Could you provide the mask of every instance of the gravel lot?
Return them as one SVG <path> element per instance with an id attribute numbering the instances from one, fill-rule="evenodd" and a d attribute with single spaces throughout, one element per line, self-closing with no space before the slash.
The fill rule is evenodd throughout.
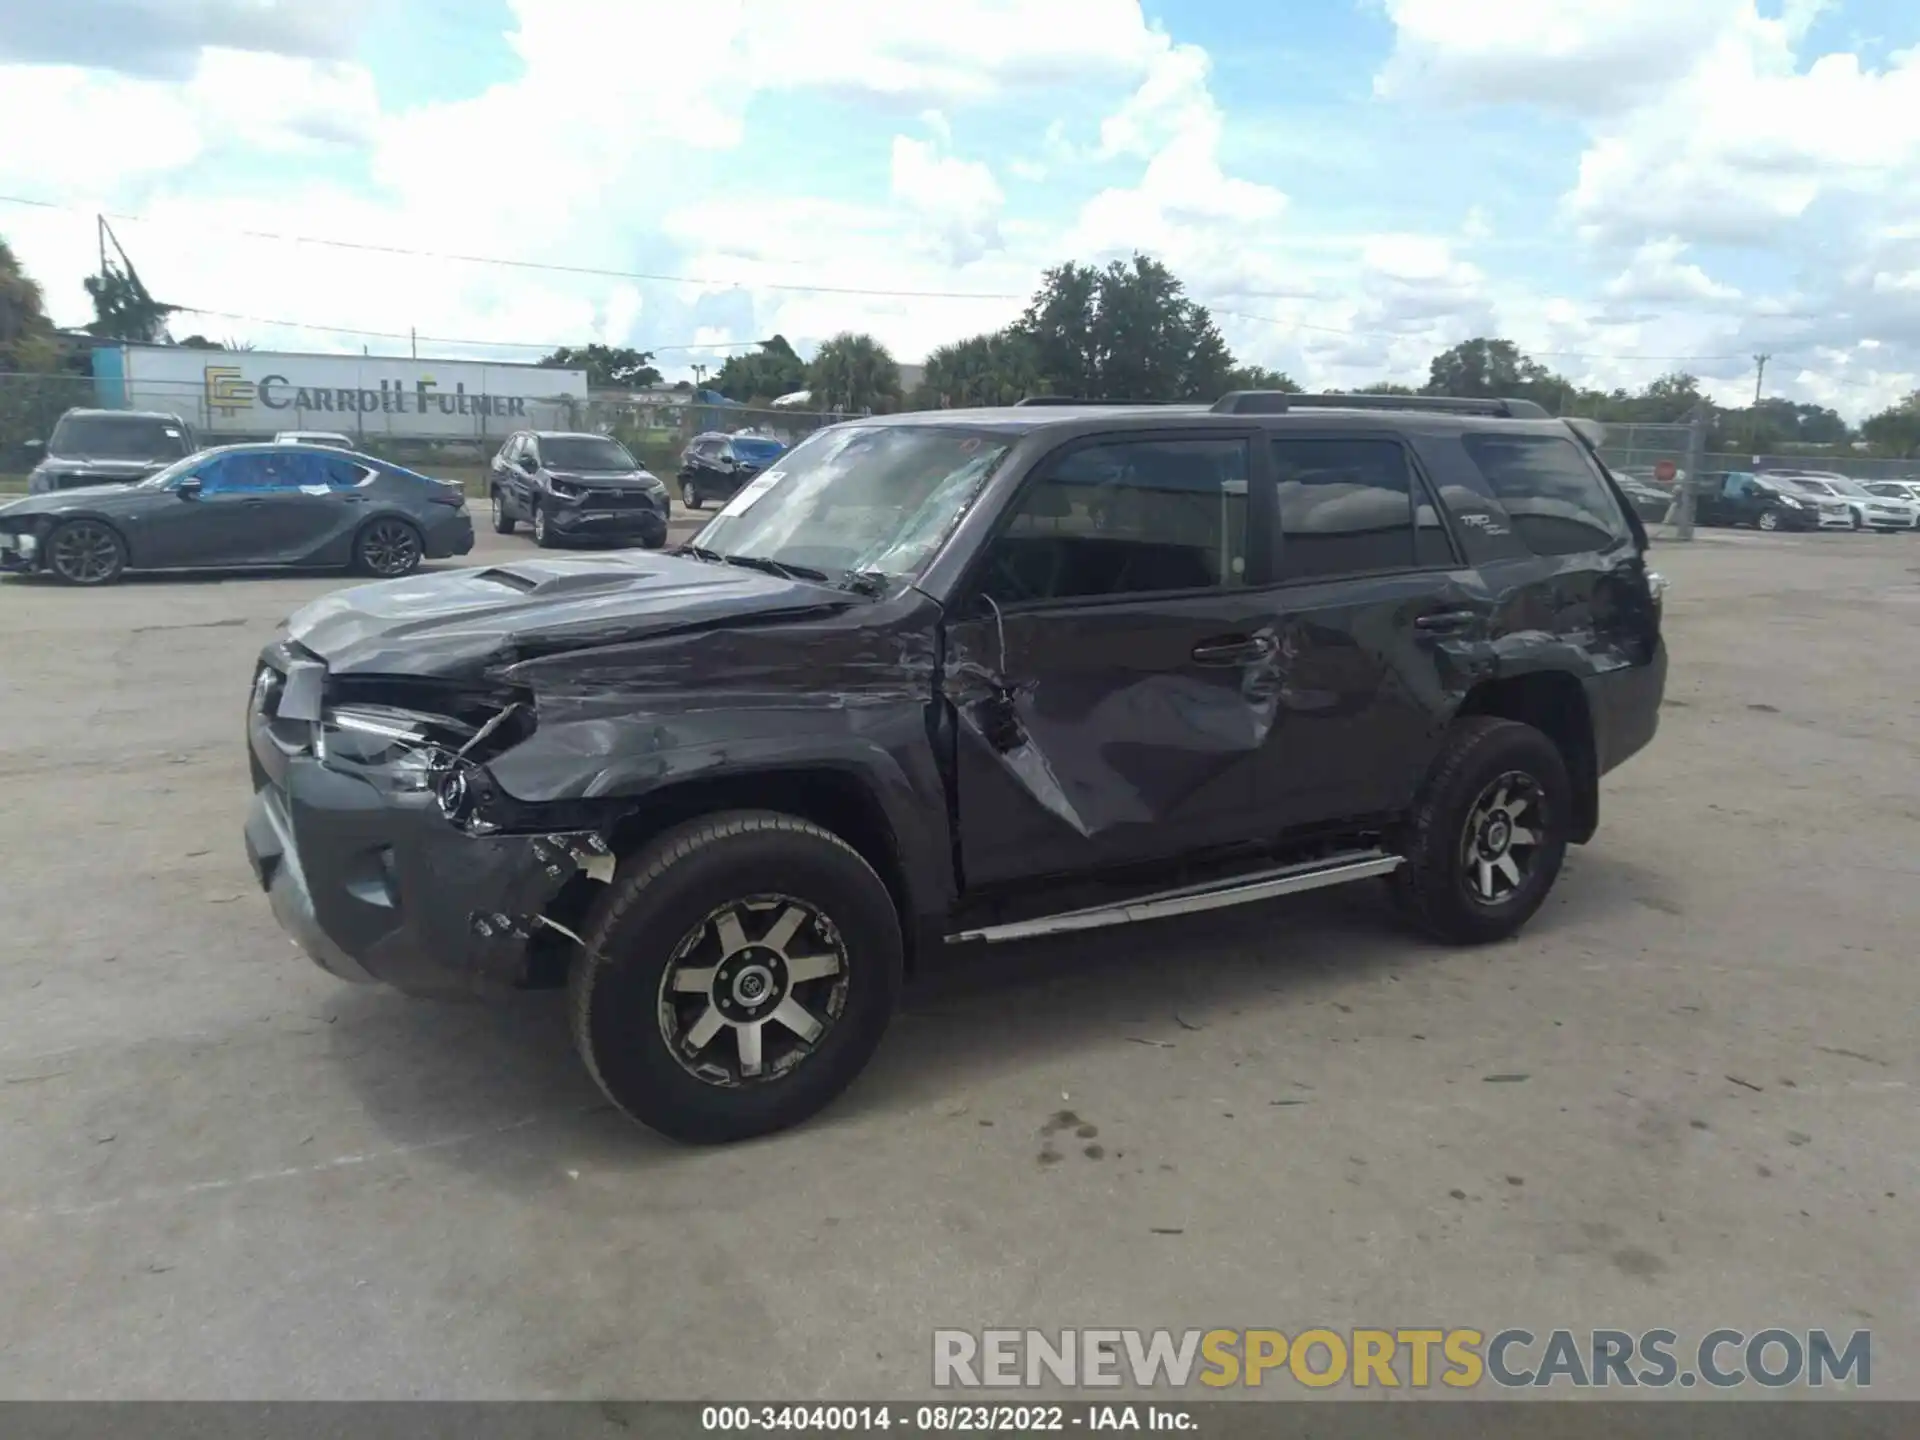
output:
<path id="1" fill-rule="evenodd" d="M 1371 887 L 1011 952 L 921 982 L 871 1072 L 822 1121 L 773 1140 L 712 1152 L 669 1147 L 610 1114 L 572 1056 L 557 996 L 498 1007 L 429 1004 L 335 982 L 291 950 L 250 881 L 238 833 L 247 789 L 240 720 L 252 655 L 282 615 L 338 578 L 145 581 L 94 594 L 0 582 L 0 1082 L 0 1394 L 9 1397 L 868 1397 L 927 1393 L 934 1326 L 1600 1326 L 1872 1328 L 1876 1395 L 1920 1396 L 1920 1125 L 1920 943 L 1920 537 L 1715 535 L 1657 552 L 1671 578 L 1671 694 L 1659 741 L 1606 785 L 1601 829 L 1526 935 L 1491 950 L 1444 952 L 1401 937 Z M 478 560 L 531 547 L 486 536 Z"/>

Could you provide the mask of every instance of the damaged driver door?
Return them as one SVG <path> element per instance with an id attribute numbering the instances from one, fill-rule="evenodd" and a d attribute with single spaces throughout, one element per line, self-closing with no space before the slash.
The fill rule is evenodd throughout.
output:
<path id="1" fill-rule="evenodd" d="M 1275 706 L 1273 610 L 1264 582 L 1266 517 L 1249 513 L 1250 465 L 1265 465 L 1251 433 L 1127 432 L 1072 443 L 1036 466 L 974 565 L 949 632 L 945 691 L 955 707 L 959 829 L 968 887 L 1149 862 L 1259 834 L 1257 783 Z"/>

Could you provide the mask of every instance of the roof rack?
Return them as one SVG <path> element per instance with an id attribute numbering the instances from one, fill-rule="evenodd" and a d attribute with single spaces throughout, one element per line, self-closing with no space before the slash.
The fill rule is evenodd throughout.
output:
<path id="1" fill-rule="evenodd" d="M 1025 397 L 1013 403 L 1016 407 L 1108 406 L 1142 407 L 1175 404 L 1181 402 L 1142 401 L 1127 399 L 1086 399 L 1072 396 L 1040 395 Z"/>
<path id="2" fill-rule="evenodd" d="M 1507 418 L 1550 419 L 1547 409 L 1532 401 L 1518 398 L 1502 399 L 1390 394 L 1306 395 L 1280 391 L 1246 390 L 1227 393 L 1210 408 L 1217 414 L 1279 414 L 1298 409 L 1419 410 Z"/>

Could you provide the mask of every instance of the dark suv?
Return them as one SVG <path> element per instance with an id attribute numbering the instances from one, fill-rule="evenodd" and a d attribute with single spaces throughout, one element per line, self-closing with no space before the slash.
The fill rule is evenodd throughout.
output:
<path id="1" fill-rule="evenodd" d="M 154 412 L 71 408 L 60 417 L 46 445 L 45 455 L 29 476 L 29 492 L 37 495 L 65 489 L 136 483 L 195 452 L 197 445 L 192 429 L 176 415 Z"/>
<path id="2" fill-rule="evenodd" d="M 651 549 L 664 545 L 671 503 L 664 483 L 641 465 L 618 441 L 601 434 L 529 431 L 512 434 L 491 462 L 489 481 L 493 527 L 498 534 L 512 534 L 520 521 L 530 525 L 535 543 L 544 549 L 565 542 L 639 543 Z"/>
<path id="3" fill-rule="evenodd" d="M 1660 580 L 1646 568 L 1646 535 L 1582 436 L 1528 403 L 1240 394 L 1209 407 L 1024 406 L 873 417 L 822 430 L 784 457 L 777 480 L 673 554 L 529 560 L 340 592 L 297 612 L 261 656 L 251 703 L 249 858 L 280 922 L 325 969 L 423 995 L 568 985 L 578 1051 L 605 1093 L 630 1116 L 686 1141 L 727 1141 L 796 1123 L 834 1098 L 875 1052 L 905 975 L 934 949 L 1126 925 L 1378 876 L 1416 930 L 1450 943 L 1508 937 L 1541 906 L 1570 846 L 1595 835 L 1601 778 L 1653 737 L 1666 675 Z"/>
<path id="4" fill-rule="evenodd" d="M 741 488 L 775 462 L 784 450 L 782 443 L 772 438 L 714 432 L 696 436 L 684 451 L 678 475 L 683 503 L 690 509 L 701 510 L 710 502 L 723 503 L 731 500 Z"/>

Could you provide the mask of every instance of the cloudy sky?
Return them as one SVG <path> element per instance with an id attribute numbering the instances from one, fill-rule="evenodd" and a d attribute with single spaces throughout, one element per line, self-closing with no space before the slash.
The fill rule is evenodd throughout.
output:
<path id="1" fill-rule="evenodd" d="M 871 329 L 904 358 L 1011 319 L 1045 265 L 1145 250 L 1164 258 L 1216 312 L 1236 352 L 1317 385 L 1420 379 L 1434 350 L 1477 333 L 1510 336 L 1563 372 L 1610 387 L 1688 368 L 1730 403 L 1751 395 L 1754 352 L 1772 352 L 1767 389 L 1865 414 L 1920 386 L 1920 9 L 1909 0 L 948 0 L 287 0 L 0 0 L 0 196 L 0 225 L 65 323 L 89 318 L 80 278 L 94 266 L 94 210 L 129 216 L 115 228 L 158 296 L 209 311 L 175 327 L 275 348 L 398 350 L 381 332 L 420 331 L 426 351 L 530 359 L 536 347 L 594 339 L 652 347 L 716 346 L 782 332 L 803 349 L 839 329 Z M 670 376 L 722 351 L 660 348 Z"/>

